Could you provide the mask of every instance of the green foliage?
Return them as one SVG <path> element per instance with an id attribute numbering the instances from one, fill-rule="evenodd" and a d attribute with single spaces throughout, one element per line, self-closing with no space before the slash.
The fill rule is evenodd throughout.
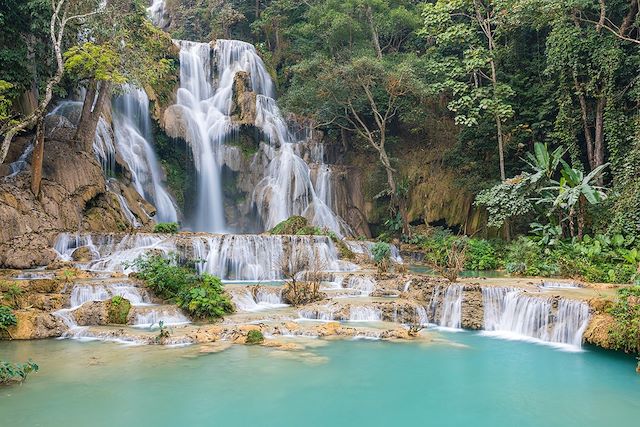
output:
<path id="1" fill-rule="evenodd" d="M 103 81 L 109 81 L 118 84 L 125 83 L 126 79 L 120 71 L 121 63 L 121 59 L 113 48 L 106 44 L 102 45 L 96 44 L 92 42 L 87 42 L 72 47 L 64 53 L 65 67 L 65 71 L 80 80 L 89 79 L 93 79 Z"/>
<path id="2" fill-rule="evenodd" d="M 39 371 L 39 366 L 30 359 L 25 363 L 12 363 L 5 361 L 0 361 L 0 385 L 8 385 L 12 383 L 21 383 L 25 381 L 30 373 Z"/>
<path id="3" fill-rule="evenodd" d="M 179 224 L 172 222 L 168 223 L 164 223 L 160 222 L 162 223 L 157 223 L 154 227 L 153 232 L 156 233 L 176 234 L 179 230 Z"/>
<path id="4" fill-rule="evenodd" d="M 180 290 L 176 301 L 179 306 L 186 309 L 190 313 L 197 318 L 204 319 L 222 317 L 223 315 L 234 311 L 233 303 L 225 293 L 220 279 L 214 276 L 207 274 L 203 274 L 198 280 L 196 285 Z"/>
<path id="5" fill-rule="evenodd" d="M 260 343 L 264 342 L 264 337 L 261 331 L 257 330 L 250 330 L 247 334 L 246 340 L 246 344 L 253 345 L 258 344 L 262 344 Z"/>
<path id="6" fill-rule="evenodd" d="M 0 129 L 7 125 L 12 116 L 11 108 L 12 104 L 10 96 L 8 93 L 13 87 L 13 84 L 3 80 L 0 80 Z"/>
<path id="7" fill-rule="evenodd" d="M 130 301 L 126 299 L 121 296 L 114 296 L 108 303 L 108 322 L 111 324 L 127 324 L 127 319 L 131 306 Z"/>
<path id="8" fill-rule="evenodd" d="M 613 340 L 613 348 L 617 350 L 622 350 L 626 352 L 640 353 L 640 286 L 633 286 L 618 289 L 618 300 L 614 306 L 610 308 L 609 313 L 614 316 L 616 322 L 613 326 L 610 332 L 610 336 Z"/>
<path id="9" fill-rule="evenodd" d="M 9 331 L 8 333 L 8 328 L 17 325 L 17 319 L 11 308 L 0 304 L 0 336 L 6 334 L 10 336 Z"/>
<path id="10" fill-rule="evenodd" d="M 379 265 L 389 261 L 391 254 L 391 248 L 389 244 L 385 242 L 376 242 L 371 248 L 371 252 L 373 256 L 374 262 Z"/>
<path id="11" fill-rule="evenodd" d="M 167 258 L 157 255 L 146 255 L 138 258 L 130 265 L 137 270 L 136 276 L 143 280 L 150 289 L 164 299 L 174 301 L 179 307 L 184 309 L 194 317 L 203 319 L 220 317 L 227 313 L 233 312 L 234 308 L 229 297 L 225 292 L 219 279 L 208 274 L 198 275 L 192 266 L 180 265 L 177 256 Z"/>
<path id="12" fill-rule="evenodd" d="M 21 287 L 14 283 L 9 282 L 6 287 L 0 287 L 2 298 L 11 308 L 17 309 L 21 308 L 20 303 L 20 298 L 24 292 Z"/>
<path id="13" fill-rule="evenodd" d="M 305 217 L 299 216 L 293 216 L 281 222 L 271 229 L 269 233 L 272 234 L 290 235 L 303 234 L 317 234 L 315 233 L 305 233 L 307 232 L 298 233 L 303 230 L 308 231 L 308 221 Z"/>

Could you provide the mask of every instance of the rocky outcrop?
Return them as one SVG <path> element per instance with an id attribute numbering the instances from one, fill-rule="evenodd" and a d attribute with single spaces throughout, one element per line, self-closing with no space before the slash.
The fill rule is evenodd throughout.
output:
<path id="1" fill-rule="evenodd" d="M 78 231 L 123 231 L 131 227 L 124 215 L 116 195 L 108 190 L 102 169 L 92 154 L 76 150 L 69 141 L 47 140 L 45 144 L 46 155 L 44 159 L 42 187 L 40 197 L 36 198 L 30 190 L 30 171 L 28 165 L 25 170 L 12 177 L 0 178 L 0 267 L 24 269 L 49 264 L 56 258 L 55 252 L 51 249 L 54 238 L 61 232 Z M 130 206 L 134 209 L 138 206 L 147 206 L 147 214 L 141 211 L 135 214 L 149 222 L 148 212 L 155 211 L 131 188 L 121 184 L 126 198 L 130 199 Z"/>
<path id="2" fill-rule="evenodd" d="M 14 311 L 17 321 L 17 325 L 8 329 L 12 338 L 18 340 L 40 339 L 47 338 L 60 337 L 67 328 L 62 319 L 48 312 L 33 309 L 19 310 Z"/>
<path id="3" fill-rule="evenodd" d="M 478 285 L 468 285 L 464 287 L 461 311 L 461 324 L 463 329 L 479 330 L 483 329 L 484 323 L 484 307 L 481 287 Z"/>
<path id="4" fill-rule="evenodd" d="M 254 125 L 256 120 L 256 95 L 251 86 L 251 79 L 249 73 L 242 71 L 235 73 L 234 79 L 231 111 L 230 115 L 232 122 L 238 125 Z"/>

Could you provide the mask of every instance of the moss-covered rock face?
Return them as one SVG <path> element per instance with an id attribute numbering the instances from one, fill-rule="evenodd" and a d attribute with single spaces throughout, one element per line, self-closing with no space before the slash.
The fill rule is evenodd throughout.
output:
<path id="1" fill-rule="evenodd" d="M 127 324 L 127 319 L 131 306 L 130 301 L 120 296 L 115 296 L 110 300 L 109 300 L 107 309 L 108 315 L 108 324 Z"/>
<path id="2" fill-rule="evenodd" d="M 294 235 L 299 234 L 300 231 L 308 227 L 308 220 L 301 216 L 292 216 L 278 224 L 270 230 L 270 234 L 275 234 Z M 315 234 L 313 233 L 304 233 L 307 234 Z"/>
<path id="3" fill-rule="evenodd" d="M 248 331 L 245 343 L 249 345 L 260 344 L 264 341 L 264 337 L 261 331 L 257 330 L 251 330 L 249 331 Z"/>

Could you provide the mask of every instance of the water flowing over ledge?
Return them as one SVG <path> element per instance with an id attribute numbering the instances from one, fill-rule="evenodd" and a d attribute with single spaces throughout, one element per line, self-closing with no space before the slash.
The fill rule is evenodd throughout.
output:
<path id="1" fill-rule="evenodd" d="M 162 235 L 158 234 L 106 235 L 73 234 L 63 233 L 56 240 L 54 248 L 64 260 L 71 260 L 75 250 L 81 247 L 88 247 L 94 259 L 82 266 L 87 269 L 99 271 L 119 271 L 128 273 L 134 270 L 126 264 L 147 253 L 160 253 L 165 255 L 174 252 L 186 258 L 201 260 L 198 266 L 199 271 L 213 274 L 224 280 L 244 280 L 249 281 L 276 280 L 284 278 L 284 269 L 295 272 L 313 268 L 318 264 L 325 271 L 349 272 L 357 269 L 357 265 L 339 259 L 337 250 L 331 239 L 325 236 L 222 235 L 200 234 Z"/>

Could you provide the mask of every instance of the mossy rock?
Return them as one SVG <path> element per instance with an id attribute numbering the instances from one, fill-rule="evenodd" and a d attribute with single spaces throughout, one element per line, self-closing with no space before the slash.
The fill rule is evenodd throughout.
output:
<path id="1" fill-rule="evenodd" d="M 300 231 L 308 226 L 308 220 L 301 216 L 292 216 L 278 224 L 270 230 L 270 234 L 294 235 L 299 234 Z"/>
<path id="2" fill-rule="evenodd" d="M 251 345 L 260 344 L 265 341 L 264 340 L 264 336 L 261 331 L 257 330 L 250 330 L 247 334 L 246 340 L 246 344 Z"/>
<path id="3" fill-rule="evenodd" d="M 108 303 L 108 320 L 109 324 L 127 324 L 127 320 L 131 305 L 130 301 L 120 296 L 114 296 Z"/>

